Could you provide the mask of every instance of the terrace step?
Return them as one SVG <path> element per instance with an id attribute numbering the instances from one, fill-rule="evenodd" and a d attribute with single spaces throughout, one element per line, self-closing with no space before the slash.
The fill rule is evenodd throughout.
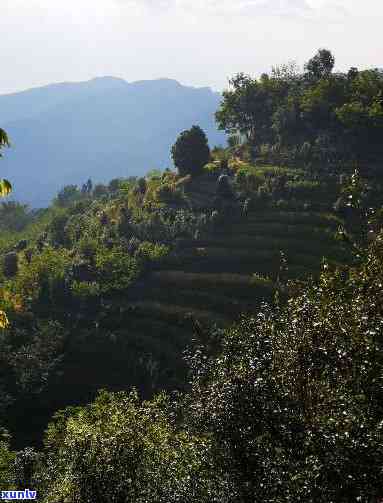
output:
<path id="1" fill-rule="evenodd" d="M 274 236 L 306 237 L 314 236 L 319 237 L 322 235 L 326 238 L 333 236 L 334 231 L 328 227 L 322 229 L 312 224 L 298 224 L 274 222 L 243 221 L 238 223 L 235 225 L 228 225 L 222 224 L 217 226 L 213 231 L 214 235 L 241 235 L 245 234 L 249 235 Z"/>
<path id="2" fill-rule="evenodd" d="M 140 300 L 144 300 L 157 301 L 161 303 L 187 307 L 191 309 L 203 309 L 218 313 L 225 313 L 225 315 L 236 317 L 240 314 L 253 311 L 265 300 L 270 300 L 271 292 L 260 291 L 255 287 L 252 295 L 244 299 L 237 298 L 232 295 L 222 295 L 221 292 L 216 293 L 210 289 L 206 289 L 202 286 L 199 290 L 190 288 L 189 289 L 181 288 L 175 284 L 173 288 L 160 288 L 154 281 L 152 286 L 143 290 Z"/>
<path id="3" fill-rule="evenodd" d="M 320 241 L 320 242 L 307 239 L 294 239 L 289 237 L 283 236 L 277 238 L 270 236 L 237 235 L 227 237 L 217 236 L 205 239 L 191 240 L 183 240 L 178 243 L 179 247 L 185 250 L 197 249 L 230 249 L 233 253 L 252 252 L 252 250 L 281 250 L 288 253 L 290 249 L 294 253 L 297 249 L 301 253 L 318 256 L 324 254 L 331 256 L 339 256 L 342 251 L 336 244 L 335 240 Z"/>
<path id="4" fill-rule="evenodd" d="M 207 324 L 216 323 L 222 326 L 224 326 L 230 323 L 230 317 L 221 313 L 217 313 L 209 310 L 199 309 L 181 306 L 174 304 L 170 304 L 154 301 L 145 300 L 141 301 L 128 302 L 127 306 L 134 311 L 135 315 L 141 313 L 146 316 L 148 315 L 168 320 L 174 318 L 175 321 L 181 322 L 186 322 L 192 318 L 195 318 L 200 320 Z"/>
<path id="5" fill-rule="evenodd" d="M 251 276 L 244 274 L 227 274 L 223 273 L 219 274 L 209 273 L 192 273 L 175 270 L 167 270 L 165 271 L 159 271 L 152 273 L 151 277 L 163 284 L 172 284 L 176 283 L 186 285 L 191 288 L 200 288 L 200 286 L 206 283 L 210 283 L 214 289 L 223 286 L 229 286 L 252 287 L 253 285 Z"/>
<path id="6" fill-rule="evenodd" d="M 207 263 L 213 267 L 220 267 L 225 264 L 229 267 L 235 267 L 238 273 L 250 273 L 255 270 L 258 264 L 269 263 L 269 270 L 272 271 L 279 267 L 281 260 L 281 251 L 283 251 L 290 264 L 297 265 L 304 265 L 309 267 L 313 265 L 320 264 L 323 255 L 316 253 L 306 253 L 288 252 L 288 250 L 282 250 L 278 247 L 261 249 L 256 248 L 252 250 L 225 248 L 202 247 L 185 250 L 182 254 L 180 262 L 187 268 Z M 335 260 L 339 257 L 329 256 L 329 260 Z"/>
<path id="7" fill-rule="evenodd" d="M 303 224 L 309 224 L 315 226 L 327 226 L 332 225 L 337 226 L 342 222 L 338 218 L 331 214 L 314 212 L 298 212 L 288 211 L 284 212 L 278 211 L 273 211 L 261 212 L 254 210 L 248 212 L 246 219 L 248 222 L 271 223 L 284 223 L 296 225 Z"/>

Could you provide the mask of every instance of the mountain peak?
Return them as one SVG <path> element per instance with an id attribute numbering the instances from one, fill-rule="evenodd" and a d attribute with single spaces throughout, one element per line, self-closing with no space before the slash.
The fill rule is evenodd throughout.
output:
<path id="1" fill-rule="evenodd" d="M 184 87 L 177 80 L 168 78 L 159 78 L 155 79 L 148 79 L 135 81 L 131 83 L 131 85 L 140 86 L 155 87 L 153 86 L 162 87 L 166 87 L 177 88 Z"/>
<path id="2" fill-rule="evenodd" d="M 90 79 L 87 83 L 92 84 L 104 86 L 125 86 L 129 83 L 123 79 L 118 77 L 110 76 L 101 76 Z"/>

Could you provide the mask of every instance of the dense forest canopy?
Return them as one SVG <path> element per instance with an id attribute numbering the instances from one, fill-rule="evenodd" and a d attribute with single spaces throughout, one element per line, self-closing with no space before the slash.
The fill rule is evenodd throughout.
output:
<path id="1" fill-rule="evenodd" d="M 91 178 L 64 186 L 47 209 L 36 210 L 9 200 L 0 205 L 0 400 L 0 490 L 37 490 L 41 503 L 186 503 L 379 502 L 383 497 L 383 296 L 382 182 L 379 167 L 383 157 L 381 141 L 383 74 L 377 69 L 334 74 L 334 56 L 323 48 L 299 72 L 293 63 L 278 68 L 256 80 L 241 73 L 232 79 L 216 115 L 219 126 L 231 134 L 228 147 L 210 148 L 205 133 L 197 124 L 180 132 L 171 150 L 176 170 L 152 170 L 144 177 L 114 178 L 107 184 L 94 184 Z M 1 130 L 1 148 L 9 145 L 7 134 Z M 5 193 L 11 189 L 9 182 L 3 182 Z"/>

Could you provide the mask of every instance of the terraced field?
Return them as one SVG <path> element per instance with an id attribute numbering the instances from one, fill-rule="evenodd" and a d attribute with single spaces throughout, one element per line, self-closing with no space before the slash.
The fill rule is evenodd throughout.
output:
<path id="1" fill-rule="evenodd" d="M 240 317 L 241 313 L 254 312 L 262 302 L 272 298 L 280 268 L 280 251 L 284 252 L 288 262 L 287 275 L 293 278 L 317 274 L 324 255 L 334 262 L 347 260 L 347 256 L 340 243 L 332 237 L 339 222 L 331 215 L 312 213 L 297 213 L 266 210 L 233 219 L 194 240 L 186 239 L 179 242 L 177 249 L 159 269 L 151 272 L 125 294 L 109 299 L 101 311 L 102 318 L 94 320 L 94 330 L 87 330 L 88 335 L 68 349 L 62 376 L 48 390 L 46 402 L 51 404 L 55 397 L 61 397 L 54 407 L 58 408 L 66 404 L 90 401 L 98 388 L 121 389 L 135 385 L 147 397 L 157 389 L 171 390 L 182 387 L 186 381 L 186 366 L 182 359 L 182 353 L 195 335 L 195 323 L 205 326 L 225 327 Z M 99 323 L 103 328 L 99 334 L 97 327 Z M 37 403 L 32 403 L 31 408 L 38 408 Z"/>
<path id="2" fill-rule="evenodd" d="M 236 320 L 243 313 L 255 311 L 262 302 L 272 298 L 280 268 L 280 252 L 284 251 L 289 269 L 284 273 L 293 278 L 318 274 L 323 256 L 334 262 L 348 260 L 348 255 L 333 235 L 339 223 L 334 216 L 326 214 L 265 210 L 251 213 L 246 217 L 235 217 L 196 239 L 184 239 L 178 242 L 177 249 L 160 268 L 150 273 L 124 294 L 107 300 L 98 314 L 91 314 L 78 328 L 81 338 L 75 337 L 67 349 L 61 372 L 40 397 L 23 403 L 23 408 L 9 412 L 14 425 L 23 424 L 26 413 L 34 419 L 24 437 L 20 436 L 20 446 L 43 429 L 54 411 L 71 404 L 86 403 L 94 398 L 96 391 L 101 388 L 118 390 L 136 386 L 145 398 L 160 389 L 171 390 L 182 389 L 187 381 L 187 369 L 181 355 L 195 335 L 196 323 L 203 326 L 214 324 L 224 327 Z"/>
<path id="3" fill-rule="evenodd" d="M 333 215 L 303 212 L 282 212 L 274 210 L 251 212 L 247 217 L 234 218 L 229 222 L 219 225 L 213 232 L 194 240 L 181 240 L 178 245 L 178 250 L 168 260 L 164 269 L 151 273 L 134 291 L 135 300 L 129 303 L 133 313 L 137 310 L 141 316 L 164 318 L 170 323 L 190 315 L 202 321 L 224 325 L 238 318 L 241 313 L 252 311 L 262 302 L 271 298 L 280 268 L 282 250 L 287 260 L 289 277 L 294 278 L 318 274 L 323 257 L 327 257 L 333 263 L 347 261 L 349 257 L 339 242 L 335 240 L 334 233 L 340 222 Z"/>

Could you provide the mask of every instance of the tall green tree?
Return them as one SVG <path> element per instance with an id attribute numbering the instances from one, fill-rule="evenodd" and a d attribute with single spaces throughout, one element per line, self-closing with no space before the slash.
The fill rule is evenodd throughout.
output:
<path id="1" fill-rule="evenodd" d="M 335 59 L 330 50 L 324 49 L 319 49 L 315 56 L 308 61 L 305 66 L 305 69 L 310 77 L 318 80 L 329 77 L 329 76 L 333 70 L 335 63 Z"/>
<path id="2" fill-rule="evenodd" d="M 202 129 L 198 126 L 194 125 L 191 129 L 182 132 L 177 139 L 171 150 L 172 157 L 175 165 L 182 176 L 189 175 L 197 175 L 201 173 L 203 166 L 209 162 L 210 156 L 210 151 L 206 135 Z"/>
<path id="3" fill-rule="evenodd" d="M 352 146 L 352 150 L 357 159 L 382 157 L 383 153 L 383 145 L 381 140 L 383 132 L 383 72 L 375 69 L 358 72 L 353 72 L 352 78 L 348 78 L 348 99 L 338 106 L 335 111 L 337 118 L 342 126 L 344 133 L 345 143 Z"/>
<path id="4" fill-rule="evenodd" d="M 271 96 L 271 91 L 269 79 L 264 77 L 263 81 L 259 82 L 244 74 L 240 73 L 229 81 L 230 89 L 223 92 L 223 99 L 220 107 L 216 114 L 216 118 L 219 128 L 233 135 L 240 133 L 246 137 L 248 142 L 252 144 L 265 142 L 271 126 L 271 117 L 273 110 Z"/>

